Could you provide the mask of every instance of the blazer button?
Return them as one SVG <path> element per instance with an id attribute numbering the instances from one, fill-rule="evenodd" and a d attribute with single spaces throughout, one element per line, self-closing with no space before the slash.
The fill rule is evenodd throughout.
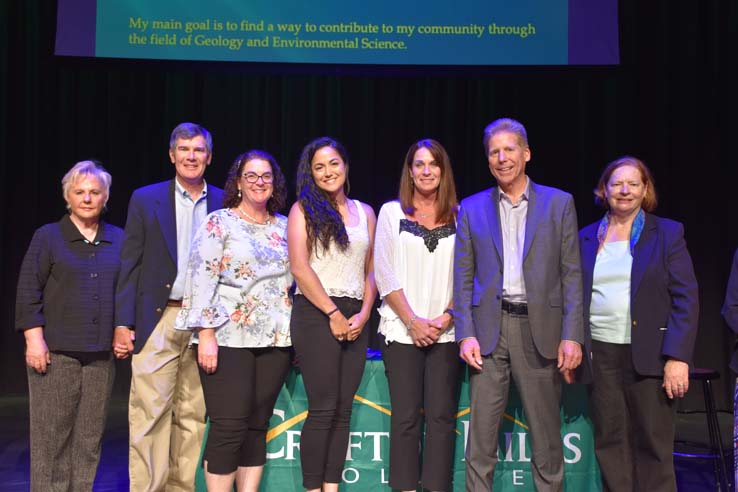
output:
<path id="1" fill-rule="evenodd" d="M 635 320 L 632 321 L 632 326 L 635 327 L 637 326 L 637 321 Z"/>
<path id="2" fill-rule="evenodd" d="M 166 283 L 165 288 L 170 289 L 171 289 L 171 284 L 167 284 Z"/>
<path id="3" fill-rule="evenodd" d="M 162 311 L 162 308 L 156 308 L 156 312 L 159 313 L 163 312 Z"/>

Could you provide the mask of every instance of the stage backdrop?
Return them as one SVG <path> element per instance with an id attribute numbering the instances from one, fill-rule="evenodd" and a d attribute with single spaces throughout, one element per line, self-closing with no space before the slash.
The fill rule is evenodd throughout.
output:
<path id="1" fill-rule="evenodd" d="M 55 54 L 120 58 L 137 58 L 263 62 L 431 65 L 525 65 L 618 64 L 617 0 L 469 0 L 459 3 L 436 0 L 410 1 L 374 0 L 368 9 L 365 3 L 336 0 L 283 0 L 276 2 L 269 0 L 211 0 L 207 2 L 174 0 L 119 0 L 114 2 L 99 0 L 59 0 Z"/>
<path id="2" fill-rule="evenodd" d="M 389 491 L 389 437 L 391 408 L 383 361 L 370 359 L 366 364 L 364 376 L 354 400 L 350 439 L 343 476 L 342 491 L 359 492 Z M 268 445 L 267 463 L 260 489 L 264 491 L 299 492 L 303 491 L 300 462 L 300 432 L 307 413 L 307 400 L 299 371 L 292 370 L 277 401 L 267 437 Z M 599 471 L 594 454 L 591 423 L 587 414 L 586 390 L 581 384 L 564 387 L 561 412 L 562 425 L 561 430 L 565 462 L 565 491 L 601 491 Z M 530 466 L 531 451 L 529 431 L 517 392 L 512 386 L 510 398 L 499 437 L 499 461 L 495 475 L 495 492 L 506 491 L 525 492 L 534 490 Z M 465 370 L 457 413 L 454 470 L 454 492 L 463 492 L 465 484 L 464 475 L 464 453 L 469 421 L 468 374 Z M 197 491 L 206 491 L 201 467 L 197 477 Z"/>

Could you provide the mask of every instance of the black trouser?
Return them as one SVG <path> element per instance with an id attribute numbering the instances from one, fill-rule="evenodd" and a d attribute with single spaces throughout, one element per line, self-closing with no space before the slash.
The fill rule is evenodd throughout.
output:
<path id="1" fill-rule="evenodd" d="M 262 348 L 240 348 L 218 347 L 218 365 L 215 373 L 207 374 L 199 367 L 206 408 L 210 423 L 203 459 L 208 462 L 208 472 L 216 474 L 229 474 L 241 467 L 264 465 L 266 460 L 266 433 L 276 400 L 290 366 L 289 348 L 268 347 Z"/>
<path id="2" fill-rule="evenodd" d="M 368 339 L 367 326 L 354 342 L 339 342 L 334 338 L 330 329 L 328 317 L 300 294 L 294 299 L 291 322 L 291 334 L 308 399 L 308 416 L 302 428 L 300 449 L 304 487 L 308 489 L 320 488 L 323 483 L 340 483 L 348 444 L 353 398 L 363 375 Z M 346 318 L 360 311 L 361 301 L 349 298 L 331 298 Z"/>
<path id="3" fill-rule="evenodd" d="M 674 406 L 662 387 L 662 377 L 645 377 L 638 375 L 633 367 L 631 345 L 605 343 L 592 340 L 592 355 L 593 382 L 590 388 L 590 406 L 594 428 L 595 450 L 601 472 L 604 491 L 677 491 L 673 463 L 674 419 Z"/>
<path id="4" fill-rule="evenodd" d="M 405 490 L 416 489 L 419 479 L 424 488 L 436 491 L 452 491 L 452 481 L 455 434 L 455 414 L 458 404 L 458 389 L 461 366 L 456 343 L 439 343 L 420 348 L 414 345 L 392 342 L 388 345 L 382 344 L 386 373 L 389 384 L 391 403 L 390 466 L 389 484 L 391 488 Z M 423 419 L 420 408 L 424 409 L 426 427 L 421 476 L 419 452 Z"/>

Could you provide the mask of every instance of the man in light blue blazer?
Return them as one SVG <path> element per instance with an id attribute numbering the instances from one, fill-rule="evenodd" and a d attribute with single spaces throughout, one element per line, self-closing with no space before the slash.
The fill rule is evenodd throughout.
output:
<path id="1" fill-rule="evenodd" d="M 471 416 L 466 452 L 466 491 L 487 492 L 491 490 L 498 449 L 498 431 L 507 402 L 511 376 L 519 392 L 531 434 L 533 482 L 537 491 L 560 491 L 563 485 L 563 455 L 559 414 L 562 380 L 573 381 L 573 371 L 581 363 L 583 342 L 582 287 L 576 215 L 572 195 L 533 183 L 524 172 L 531 155 L 524 125 L 514 120 L 505 118 L 494 121 L 484 131 L 484 144 L 491 172 L 499 185 L 469 197 L 461 202 L 457 228 L 454 274 L 454 320 L 461 356 L 470 367 Z"/>

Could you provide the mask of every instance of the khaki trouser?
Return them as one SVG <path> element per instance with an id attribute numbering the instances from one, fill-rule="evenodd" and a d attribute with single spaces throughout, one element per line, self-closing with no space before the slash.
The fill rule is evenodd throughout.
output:
<path id="1" fill-rule="evenodd" d="M 129 405 L 129 472 L 131 492 L 173 492 L 194 491 L 196 473 L 205 426 L 205 406 L 194 352 L 189 346 L 190 332 L 174 330 L 173 323 L 180 308 L 168 307 L 141 351 L 132 357 L 132 378 Z"/>

